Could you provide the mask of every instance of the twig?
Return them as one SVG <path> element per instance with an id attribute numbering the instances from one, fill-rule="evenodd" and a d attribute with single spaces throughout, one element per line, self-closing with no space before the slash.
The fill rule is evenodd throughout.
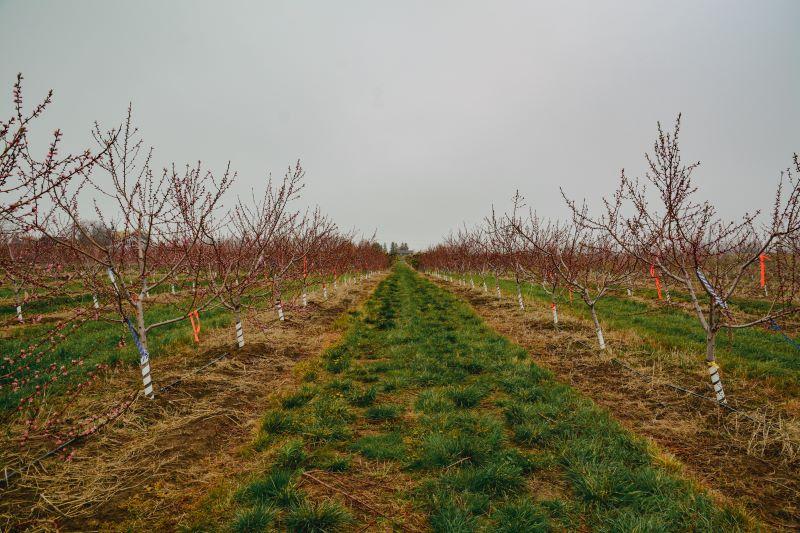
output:
<path id="1" fill-rule="evenodd" d="M 464 457 L 453 463 L 445 467 L 445 470 L 447 470 L 454 466 L 455 466 L 472 458 L 470 457 Z"/>
<path id="2" fill-rule="evenodd" d="M 337 492 L 352 500 L 358 504 L 376 514 L 396 523 L 396 519 L 385 514 L 377 510 L 368 504 L 343 490 L 328 484 L 313 476 L 308 472 L 304 472 L 302 476 L 306 477 L 329 489 Z"/>

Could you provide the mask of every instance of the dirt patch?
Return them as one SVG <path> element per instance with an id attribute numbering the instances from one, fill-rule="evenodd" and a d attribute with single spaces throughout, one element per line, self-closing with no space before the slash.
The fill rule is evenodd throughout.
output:
<path id="1" fill-rule="evenodd" d="M 531 306 L 522 313 L 511 299 L 499 300 L 470 289 L 430 278 L 468 301 L 491 327 L 527 349 L 537 363 L 553 371 L 560 380 L 569 384 L 607 409 L 628 429 L 655 442 L 659 453 L 671 454 L 679 460 L 684 474 L 707 488 L 716 496 L 744 506 L 749 512 L 776 530 L 800 530 L 800 458 L 797 447 L 798 420 L 787 407 L 794 404 L 794 398 L 782 398 L 779 392 L 754 380 L 728 375 L 726 381 L 728 391 L 745 414 L 731 413 L 691 394 L 668 388 L 667 383 L 677 384 L 699 396 L 712 397 L 707 378 L 700 365 L 700 360 L 686 361 L 678 353 L 655 360 L 641 351 L 641 338 L 629 331 L 608 332 L 609 345 L 614 347 L 614 355 L 599 354 L 595 347 L 594 332 L 589 323 L 561 313 L 559 329 L 553 326 L 549 308 L 538 309 Z"/>
<path id="2" fill-rule="evenodd" d="M 371 294 L 379 278 L 340 287 L 330 298 L 293 314 L 280 324 L 269 310 L 244 322 L 248 344 L 240 350 L 231 345 L 232 331 L 218 330 L 206 334 L 197 349 L 188 348 L 170 356 L 153 358 L 152 367 L 157 387 L 177 382 L 174 386 L 159 392 L 153 401 L 139 397 L 120 419 L 76 448 L 70 461 L 54 458 L 32 466 L 3 492 L 0 513 L 5 527 L 15 529 L 62 530 L 174 530 L 194 502 L 205 496 L 209 488 L 242 470 L 241 454 L 250 442 L 268 399 L 294 382 L 292 370 L 298 361 L 317 354 L 338 340 L 342 332 L 334 325 L 335 319 Z M 119 398 L 121 391 L 134 390 L 139 386 L 137 373 L 130 368 L 115 369 L 78 399 L 70 411 L 76 417 L 99 411 Z M 230 354 L 201 372 L 191 373 L 224 353 Z"/>

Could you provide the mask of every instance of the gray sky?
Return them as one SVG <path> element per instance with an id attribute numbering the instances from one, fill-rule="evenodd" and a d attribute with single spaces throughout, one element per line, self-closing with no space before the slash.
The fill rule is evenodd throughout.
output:
<path id="1" fill-rule="evenodd" d="M 87 146 L 92 120 L 110 125 L 120 120 L 130 99 L 145 140 L 156 147 L 156 163 L 202 160 L 217 169 L 230 159 L 240 174 L 238 189 L 243 192 L 300 157 L 307 171 L 306 203 L 318 203 L 342 226 L 377 232 L 380 241 L 406 241 L 415 248 L 435 243 L 454 226 L 480 221 L 493 202 L 504 207 L 517 187 L 544 216 L 564 216 L 558 186 L 577 196 L 595 198 L 612 190 L 622 167 L 638 176 L 655 134 L 656 120 L 668 123 L 682 110 L 684 158 L 703 161 L 696 175 L 703 194 L 714 199 L 722 213 L 731 216 L 768 205 L 779 174 L 800 146 L 800 1 L 563 2 L 433 1 L 206 2 L 0 1 L 0 89 L 0 115 L 9 115 L 11 85 L 18 70 L 24 73 L 29 104 L 53 87 L 56 101 L 40 125 L 49 129 L 61 127 L 71 147 Z"/>

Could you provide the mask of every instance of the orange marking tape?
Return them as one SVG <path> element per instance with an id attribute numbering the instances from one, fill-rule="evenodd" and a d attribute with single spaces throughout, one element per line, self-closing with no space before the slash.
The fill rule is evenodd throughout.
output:
<path id="1" fill-rule="evenodd" d="M 195 343 L 199 343 L 200 322 L 198 310 L 194 310 L 188 314 L 191 324 L 194 336 Z"/>
<path id="2" fill-rule="evenodd" d="M 654 265 L 651 265 L 650 270 L 650 275 L 655 281 L 658 297 L 659 300 L 662 300 L 662 293 L 660 280 L 656 273 Z"/>

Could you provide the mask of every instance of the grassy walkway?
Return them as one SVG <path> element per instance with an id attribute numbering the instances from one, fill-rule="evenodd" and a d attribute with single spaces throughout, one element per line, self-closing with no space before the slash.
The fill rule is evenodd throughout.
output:
<path id="1" fill-rule="evenodd" d="M 208 501 L 197 529 L 217 529 L 219 519 L 236 531 L 255 531 L 273 528 L 292 531 L 326 531 L 370 527 L 351 500 L 332 493 L 322 496 L 310 490 L 302 473 L 317 470 L 356 487 L 365 460 L 404 481 L 403 487 L 372 488 L 374 509 L 388 503 L 385 492 L 405 502 L 406 515 L 368 513 L 379 523 L 419 524 L 436 531 L 534 531 L 586 529 L 612 531 L 732 531 L 746 529 L 747 520 L 735 510 L 717 506 L 703 490 L 678 476 L 679 465 L 656 457 L 644 441 L 623 430 L 608 414 L 531 362 L 527 352 L 487 328 L 466 304 L 401 265 L 380 285 L 362 313 L 354 315 L 344 341 L 324 354 L 321 363 L 303 377 L 304 383 L 290 394 L 277 399 L 265 414 L 254 452 L 265 458 L 268 466 L 225 497 L 218 493 Z"/>

